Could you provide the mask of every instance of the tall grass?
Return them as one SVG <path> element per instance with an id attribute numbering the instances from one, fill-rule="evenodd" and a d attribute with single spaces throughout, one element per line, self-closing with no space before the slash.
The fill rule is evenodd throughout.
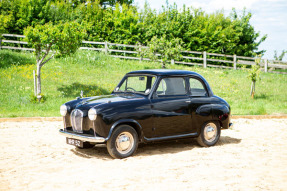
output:
<path id="1" fill-rule="evenodd" d="M 91 51 L 79 51 L 71 57 L 57 58 L 50 61 L 42 68 L 42 92 L 48 99 L 43 103 L 32 103 L 30 100 L 33 94 L 33 72 L 36 68 L 34 54 L 26 52 L 14 52 L 6 50 L 0 50 L 0 117 L 35 116 L 59 116 L 59 106 L 64 103 L 80 95 L 80 91 L 83 90 L 85 96 L 108 94 L 113 90 L 125 73 L 135 70 L 160 68 L 162 64 L 156 63 L 125 60 L 110 57 L 100 53 Z M 232 110 L 232 114 L 248 114 L 252 115 L 257 114 L 275 114 L 279 113 L 287 114 L 287 92 L 286 88 L 287 76 L 280 74 L 261 73 L 261 80 L 256 83 L 256 89 L 255 98 L 251 100 L 250 93 L 250 87 L 251 83 L 247 77 L 247 71 L 241 70 L 231 70 L 195 67 L 191 67 L 180 65 L 168 65 L 167 67 L 171 69 L 178 69 L 189 70 L 197 72 L 204 76 L 210 84 L 214 93 L 223 98 L 230 103 Z"/>

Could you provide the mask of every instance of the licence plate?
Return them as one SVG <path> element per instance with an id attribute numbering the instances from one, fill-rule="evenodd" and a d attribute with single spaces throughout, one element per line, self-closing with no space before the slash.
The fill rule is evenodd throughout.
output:
<path id="1" fill-rule="evenodd" d="M 66 143 L 72 145 L 79 147 L 83 147 L 83 142 L 79 140 L 71 138 L 66 138 Z"/>

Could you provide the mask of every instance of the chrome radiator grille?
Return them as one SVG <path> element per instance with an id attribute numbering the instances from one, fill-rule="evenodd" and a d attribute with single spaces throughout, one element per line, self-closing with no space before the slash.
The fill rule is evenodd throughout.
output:
<path id="1" fill-rule="evenodd" d="M 76 109 L 72 111 L 71 114 L 71 122 L 73 131 L 79 133 L 83 133 L 83 112 L 80 110 Z"/>

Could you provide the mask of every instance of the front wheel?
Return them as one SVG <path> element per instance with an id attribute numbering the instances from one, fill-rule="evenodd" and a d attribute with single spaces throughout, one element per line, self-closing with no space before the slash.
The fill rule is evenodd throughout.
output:
<path id="1" fill-rule="evenodd" d="M 210 122 L 206 123 L 202 126 L 200 134 L 197 139 L 198 144 L 204 147 L 207 147 L 215 145 L 218 141 L 219 140 L 221 131 L 220 126 L 218 122 Z"/>
<path id="2" fill-rule="evenodd" d="M 119 158 L 119 159 L 128 157 L 132 155 L 136 150 L 138 146 L 138 135 L 134 128 L 130 127 L 132 126 L 124 125 L 120 125 L 122 126 L 117 127 L 115 131 L 112 134 L 110 138 L 107 142 L 107 149 L 110 155 L 114 158 Z"/>

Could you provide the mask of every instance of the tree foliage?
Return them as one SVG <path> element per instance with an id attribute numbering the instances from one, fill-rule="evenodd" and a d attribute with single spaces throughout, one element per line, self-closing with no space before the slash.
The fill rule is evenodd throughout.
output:
<path id="1" fill-rule="evenodd" d="M 37 95 L 41 95 L 41 69 L 43 66 L 45 64 L 56 55 L 59 56 L 64 56 L 69 55 L 73 53 L 78 49 L 81 44 L 84 34 L 82 27 L 78 23 L 74 22 L 70 22 L 68 23 L 61 23 L 57 25 L 53 25 L 52 23 L 47 23 L 43 25 L 37 25 L 33 27 L 31 26 L 27 27 L 24 31 L 25 39 L 35 50 L 37 66 Z"/>
<path id="2" fill-rule="evenodd" d="M 248 77 L 251 81 L 251 93 L 250 93 L 252 97 L 253 98 L 254 98 L 255 90 L 255 85 L 257 80 L 260 79 L 260 68 L 261 54 L 260 57 L 256 58 L 255 61 L 255 65 L 252 65 L 251 69 L 248 72 Z"/>
<path id="3" fill-rule="evenodd" d="M 133 5 L 133 0 L 90 0 L 92 1 L 76 0 L 67 1 L 65 0 L 2 0 L 0 3 L 0 16 L 9 16 L 9 24 L 3 27 L 10 33 L 18 34 L 22 34 L 25 28 L 29 26 L 43 25 L 50 22 L 55 24 L 75 21 L 83 26 L 87 33 L 86 40 L 99 41 L 105 41 L 128 44 L 135 44 L 139 42 L 144 45 L 148 44 L 155 35 L 159 38 L 164 37 L 169 41 L 175 38 L 180 38 L 185 45 L 183 49 L 228 54 L 235 54 L 245 56 L 253 56 L 257 54 L 263 54 L 265 50 L 258 50 L 258 46 L 266 39 L 266 35 L 260 38 L 260 33 L 255 31 L 254 27 L 250 24 L 251 14 L 245 11 L 239 15 L 234 9 L 231 15 L 225 16 L 223 11 L 218 11 L 214 13 L 208 14 L 202 10 L 184 6 L 179 10 L 176 5 L 167 5 L 158 12 L 150 8 L 147 3 L 142 11 Z"/>
<path id="4" fill-rule="evenodd" d="M 166 39 L 166 35 L 164 35 L 160 38 L 154 36 L 148 44 L 148 48 L 143 50 L 145 51 L 145 55 L 153 61 L 158 61 L 156 60 L 161 59 L 162 63 L 162 67 L 164 68 L 166 67 L 166 63 L 172 59 L 175 59 L 180 57 L 181 56 L 182 46 L 182 40 L 179 38 L 175 38 L 171 40 L 170 41 Z"/>
<path id="5" fill-rule="evenodd" d="M 0 15 L 0 39 L 2 38 L 2 34 L 9 31 L 8 30 L 8 29 L 11 24 L 12 17 L 10 16 L 12 15 Z"/>
<path id="6" fill-rule="evenodd" d="M 287 52 L 287 51 L 283 50 L 282 51 L 280 55 L 277 55 L 277 51 L 275 49 L 274 54 L 274 59 L 280 61 L 282 61 L 284 57 Z"/>

